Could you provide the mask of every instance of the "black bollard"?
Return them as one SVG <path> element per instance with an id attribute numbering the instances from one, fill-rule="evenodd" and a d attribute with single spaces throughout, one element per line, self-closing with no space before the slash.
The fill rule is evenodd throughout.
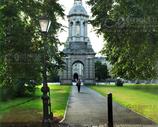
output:
<path id="1" fill-rule="evenodd" d="M 113 110 L 112 97 L 112 93 L 109 93 L 108 96 L 108 127 L 113 127 Z"/>

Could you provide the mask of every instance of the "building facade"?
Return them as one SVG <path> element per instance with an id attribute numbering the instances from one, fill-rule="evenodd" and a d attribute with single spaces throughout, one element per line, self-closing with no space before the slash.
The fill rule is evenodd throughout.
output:
<path id="1" fill-rule="evenodd" d="M 60 74 L 60 78 L 61 84 L 68 84 L 73 83 L 71 82 L 77 78 L 79 78 L 86 84 L 94 84 L 95 82 L 95 53 L 93 49 L 87 33 L 87 29 L 89 17 L 85 9 L 82 4 L 82 1 L 80 0 L 74 0 L 74 4 L 69 13 L 67 17 L 68 18 L 69 28 L 69 34 L 63 51 L 66 55 L 66 57 L 64 59 L 65 65 L 65 69 L 62 70 Z"/>

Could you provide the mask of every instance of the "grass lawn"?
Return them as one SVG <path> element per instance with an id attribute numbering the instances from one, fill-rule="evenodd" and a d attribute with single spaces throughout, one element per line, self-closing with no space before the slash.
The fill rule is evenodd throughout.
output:
<path id="1" fill-rule="evenodd" d="M 89 86 L 93 89 L 105 96 L 110 92 L 114 93 L 113 94 L 113 100 L 120 104 L 140 114 L 141 114 L 147 118 L 151 119 L 157 123 L 158 123 L 158 85 L 126 85 L 123 87 L 117 87 L 113 85 L 108 85 L 104 86 Z"/>
<path id="2" fill-rule="evenodd" d="M 42 103 L 41 96 L 42 94 L 40 90 L 40 87 L 38 87 L 36 91 L 36 93 L 35 97 L 31 98 L 19 98 L 5 102 L 0 102 L 0 122 L 15 123 L 22 122 L 40 122 L 42 118 Z M 58 119 L 62 119 L 63 118 L 67 102 L 71 88 L 71 86 L 66 86 L 50 85 L 51 93 L 52 111 L 53 109 L 54 116 L 60 118 Z"/>

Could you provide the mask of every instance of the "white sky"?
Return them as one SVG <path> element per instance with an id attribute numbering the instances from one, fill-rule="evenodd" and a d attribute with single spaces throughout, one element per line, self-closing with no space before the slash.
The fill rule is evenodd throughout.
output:
<path id="1" fill-rule="evenodd" d="M 92 46 L 95 52 L 98 54 L 98 52 L 102 49 L 103 45 L 103 37 L 96 35 L 91 25 L 89 25 L 88 28 L 88 35 L 90 39 Z M 66 15 L 69 13 L 69 11 L 73 5 L 74 4 L 74 0 L 59 0 L 59 2 L 63 7 L 65 11 L 64 14 L 65 12 L 65 16 Z M 69 29 L 65 28 L 65 31 L 59 33 L 58 36 L 60 41 L 62 42 L 66 42 L 67 36 L 68 38 L 68 30 Z M 87 11 L 90 16 L 91 16 L 91 13 L 90 8 L 86 3 L 87 0 L 82 0 L 83 5 Z M 63 20 L 60 19 L 60 23 L 64 24 L 63 25 L 68 27 L 68 21 L 66 16 L 65 17 L 65 19 Z M 61 51 L 63 48 L 63 46 L 61 46 L 60 49 Z"/>

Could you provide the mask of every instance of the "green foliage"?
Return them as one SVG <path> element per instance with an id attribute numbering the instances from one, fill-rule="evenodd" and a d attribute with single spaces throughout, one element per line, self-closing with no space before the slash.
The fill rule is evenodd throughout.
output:
<path id="1" fill-rule="evenodd" d="M 92 10 L 93 18 L 91 22 L 96 29 L 99 34 L 103 34 L 104 38 L 106 42 L 102 51 L 103 54 L 107 56 L 108 60 L 110 61 L 113 66 L 112 71 L 113 76 L 119 76 L 128 79 L 151 79 L 157 77 L 157 69 L 156 64 L 157 66 L 158 50 L 158 33 L 157 35 L 158 29 L 157 25 L 158 5 L 157 7 L 158 1 L 152 0 L 115 0 L 115 2 L 111 0 L 89 0 L 89 4 L 92 6 Z"/>
<path id="2" fill-rule="evenodd" d="M 97 61 L 95 64 L 95 76 L 98 81 L 104 80 L 108 78 L 109 77 L 108 68 L 107 70 L 107 65 L 105 64 L 100 63 L 102 62 Z"/>
<path id="3" fill-rule="evenodd" d="M 115 85 L 118 86 L 123 86 L 123 82 L 124 83 L 122 79 L 119 77 L 116 79 Z"/>
<path id="4" fill-rule="evenodd" d="M 48 73 L 49 71 L 48 77 L 48 81 L 51 82 L 59 82 L 59 71 L 62 67 L 63 69 L 65 64 L 64 62 L 61 58 L 65 56 L 65 55 L 62 51 L 61 53 L 60 51 L 59 56 L 55 56 L 55 58 L 53 60 L 53 63 L 49 63 L 48 66 Z M 55 59 L 55 62 L 54 60 Z"/>
<path id="5" fill-rule="evenodd" d="M 57 0 L 47 0 L 43 2 L 40 0 L 8 0 L 10 1 L 5 0 L 1 0 L 0 3 L 0 55 L 0 83 L 2 88 L 10 90 L 6 93 L 8 94 L 11 89 L 11 92 L 18 96 L 24 95 L 24 92 L 30 91 L 30 87 L 25 87 L 25 84 L 31 80 L 35 80 L 40 83 L 41 79 L 41 74 L 40 74 L 42 67 L 42 63 L 41 59 L 43 58 L 43 41 L 47 42 L 46 46 L 47 48 L 47 64 L 51 64 L 53 58 L 56 63 L 60 64 L 61 54 L 57 48 L 57 44 L 61 44 L 55 35 L 61 27 L 61 23 L 60 25 L 57 20 L 58 16 L 62 17 L 64 16 L 62 7 L 59 5 Z M 38 19 L 42 14 L 47 14 L 49 18 L 52 22 L 52 26 L 46 38 L 42 37 L 39 27 L 39 23 Z"/>
<path id="6" fill-rule="evenodd" d="M 15 82 L 14 89 L 15 93 L 14 94 L 15 97 L 22 97 L 27 96 L 34 95 L 36 87 L 34 86 L 38 85 L 31 80 L 29 82 L 25 81 L 23 80 L 25 79 L 19 79 L 19 80 L 16 84 Z"/>
<path id="7" fill-rule="evenodd" d="M 50 71 L 49 75 L 48 76 L 48 81 L 51 82 L 59 82 L 58 70 L 57 69 L 55 70 Z"/>

